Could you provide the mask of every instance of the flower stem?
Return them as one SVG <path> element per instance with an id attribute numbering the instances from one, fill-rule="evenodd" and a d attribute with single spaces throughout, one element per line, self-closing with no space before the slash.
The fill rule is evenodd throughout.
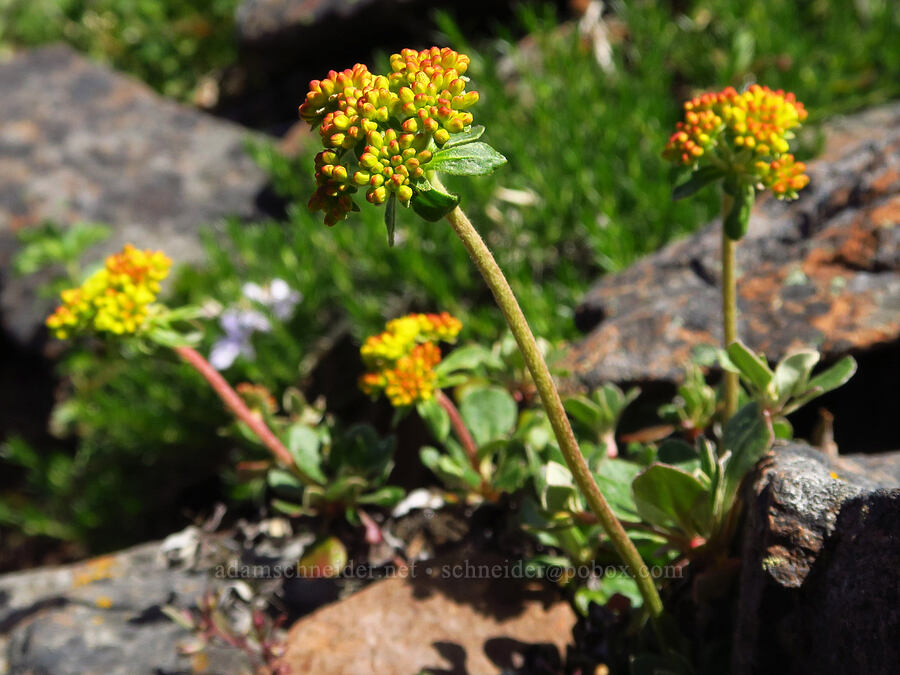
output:
<path id="1" fill-rule="evenodd" d="M 457 437 L 465 451 L 472 465 L 473 469 L 480 474 L 477 453 L 477 446 L 454 403 L 441 390 L 437 390 L 435 396 L 436 401 L 447 413 L 452 427 Z"/>
<path id="2" fill-rule="evenodd" d="M 737 242 L 729 237 L 725 231 L 724 220 L 732 209 L 734 198 L 727 193 L 723 193 L 722 212 L 723 225 L 722 230 L 722 306 L 724 346 L 727 350 L 729 345 L 737 340 L 737 303 L 735 251 Z M 738 374 L 725 370 L 723 376 L 724 400 L 724 421 L 728 420 L 737 412 L 739 379 Z"/>
<path id="3" fill-rule="evenodd" d="M 293 467 L 295 463 L 289 451 L 262 420 L 251 411 L 240 397 L 222 376 L 209 363 L 204 357 L 193 348 L 186 346 L 178 346 L 173 348 L 175 352 L 205 378 L 227 407 L 234 415 L 248 426 L 260 440 L 272 453 L 278 461 L 289 467 Z"/>
<path id="4" fill-rule="evenodd" d="M 648 569 L 600 490 L 578 445 L 549 370 L 540 352 L 528 323 L 502 271 L 482 238 L 461 209 L 457 207 L 446 216 L 448 221 L 461 240 L 490 289 L 514 336 L 540 396 L 563 455 L 578 486 L 618 553 L 631 570 L 654 624 L 658 637 L 662 643 L 662 632 L 658 621 L 663 611 L 662 602 Z M 442 188 L 436 176 L 430 175 L 428 180 Z"/>
<path id="5" fill-rule="evenodd" d="M 483 475 L 480 466 L 477 446 L 462 418 L 456 406 L 449 397 L 444 394 L 442 390 L 437 390 L 435 397 L 437 402 L 447 413 L 454 432 L 464 449 L 473 469 L 481 478 L 480 492 L 481 496 L 490 501 L 495 501 L 499 495 L 493 490 L 487 477 Z"/>

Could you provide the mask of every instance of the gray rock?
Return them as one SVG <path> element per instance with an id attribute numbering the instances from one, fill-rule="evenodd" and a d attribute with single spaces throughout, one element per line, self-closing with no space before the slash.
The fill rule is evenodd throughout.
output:
<path id="1" fill-rule="evenodd" d="M 795 444 L 777 449 L 773 460 L 746 492 L 747 520 L 744 533 L 738 614 L 735 636 L 733 674 L 738 675 L 781 673 L 787 675 L 864 673 L 871 675 L 896 673 L 900 658 L 900 510 L 900 452 L 871 456 L 858 455 L 831 459 L 807 446 Z"/>
<path id="2" fill-rule="evenodd" d="M 171 605 L 184 609 L 190 608 L 205 591 L 218 589 L 223 584 L 203 571 L 183 566 L 170 567 L 158 543 L 151 543 L 70 566 L 21 572 L 0 576 L 0 672 L 62 675 L 92 673 L 122 674 L 191 672 L 191 661 L 178 651 L 178 646 L 192 636 L 162 613 L 162 607 Z M 209 656 L 217 666 L 213 672 L 241 673 L 250 671 L 244 657 L 239 651 L 214 648 Z"/>
<path id="3" fill-rule="evenodd" d="M 260 659 L 228 645 L 220 638 L 205 641 L 201 633 L 183 628 L 162 611 L 167 606 L 198 615 L 196 608 L 207 593 L 214 595 L 223 622 L 229 624 L 232 638 L 240 639 L 249 632 L 253 609 L 272 607 L 274 595 L 284 596 L 282 585 L 313 536 L 305 532 L 294 535 L 284 519 L 272 519 L 254 523 L 239 522 L 235 530 L 217 533 L 191 526 L 161 542 L 154 542 L 68 566 L 30 570 L 0 576 L 0 672 L 63 675 L 102 673 L 113 675 L 208 672 L 230 675 L 250 675 Z M 180 647 L 203 645 L 201 660 L 186 657 Z M 279 611 L 294 611 L 288 602 L 278 601 Z M 280 632 L 269 636 L 281 640 Z"/>
<path id="4" fill-rule="evenodd" d="M 239 39 L 244 43 L 252 44 L 282 36 L 286 33 L 303 28 L 314 29 L 327 20 L 345 21 L 364 8 L 379 0 L 244 0 L 238 7 L 235 16 Z"/>
<path id="5" fill-rule="evenodd" d="M 197 230 L 228 215 L 250 218 L 262 215 L 257 199 L 267 180 L 242 149 L 248 131 L 166 100 L 142 84 L 93 63 L 64 46 L 53 46 L 20 53 L 0 66 L 0 191 L 0 316 L 5 330 L 24 343 L 32 339 L 50 304 L 36 296 L 37 279 L 14 279 L 8 272 L 17 230 L 49 220 L 65 225 L 82 221 L 107 223 L 115 227 L 112 239 L 93 253 L 94 260 L 129 241 L 141 246 L 162 248 L 178 262 L 200 259 Z"/>
<path id="6" fill-rule="evenodd" d="M 824 351 L 826 359 L 895 342 L 900 333 L 900 106 L 896 103 L 835 122 L 829 128 L 825 153 L 809 165 L 810 185 L 796 202 L 785 203 L 770 199 L 761 200 L 754 211 L 748 235 L 738 247 L 740 324 L 739 336 L 753 348 L 776 360 L 795 347 L 812 346 Z M 577 311 L 577 323 L 589 335 L 572 349 L 564 365 L 583 386 L 594 387 L 605 381 L 630 382 L 671 381 L 677 379 L 694 346 L 721 342 L 719 223 L 713 223 L 697 234 L 673 243 L 621 273 L 604 278 L 591 289 Z"/>
<path id="7" fill-rule="evenodd" d="M 507 17 L 515 3 L 507 0 L 375 0 L 243 0 L 236 11 L 235 16 L 239 42 L 252 49 L 279 49 L 299 56 L 304 51 L 310 56 L 327 44 L 323 38 L 342 37 L 345 41 L 351 35 L 353 45 L 361 53 L 370 53 L 373 49 L 384 48 L 402 39 L 412 39 L 417 29 L 420 36 L 429 33 L 433 28 L 432 14 L 437 9 L 454 9 L 462 18 L 477 8 L 481 24 L 488 18 Z M 343 49 L 347 45 L 336 45 L 337 49 Z"/>

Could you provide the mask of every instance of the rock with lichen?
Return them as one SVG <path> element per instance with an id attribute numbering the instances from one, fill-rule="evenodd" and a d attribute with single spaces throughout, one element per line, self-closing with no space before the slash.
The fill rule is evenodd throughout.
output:
<path id="1" fill-rule="evenodd" d="M 732 671 L 736 675 L 752 675 L 778 672 L 787 675 L 860 673 L 886 675 L 895 673 L 900 660 L 900 540 L 900 452 L 830 458 L 804 444 L 795 444 L 780 448 L 745 492 L 746 511 Z"/>
<path id="2" fill-rule="evenodd" d="M 889 345 L 900 337 L 900 104 L 892 104 L 833 122 L 828 128 L 825 153 L 809 164 L 810 184 L 795 202 L 785 203 L 763 198 L 753 212 L 749 232 L 738 248 L 739 336 L 751 347 L 776 360 L 795 347 L 812 346 L 823 351 L 826 359 Z M 576 322 L 588 334 L 570 352 L 565 364 L 582 385 L 592 388 L 606 381 L 627 382 L 675 381 L 695 346 L 721 342 L 719 225 L 717 221 L 694 235 L 673 243 L 618 274 L 602 278 L 588 293 L 577 310 Z"/>

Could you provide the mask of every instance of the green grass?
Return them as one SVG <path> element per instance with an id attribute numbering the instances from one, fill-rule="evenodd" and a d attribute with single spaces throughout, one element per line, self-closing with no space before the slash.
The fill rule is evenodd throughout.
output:
<path id="1" fill-rule="evenodd" d="M 237 54 L 234 33 L 234 12 L 239 0 L 0 0 L 0 50 L 64 41 L 95 58 L 142 79 L 163 94 L 182 99 L 189 99 L 200 79 L 233 62 Z"/>

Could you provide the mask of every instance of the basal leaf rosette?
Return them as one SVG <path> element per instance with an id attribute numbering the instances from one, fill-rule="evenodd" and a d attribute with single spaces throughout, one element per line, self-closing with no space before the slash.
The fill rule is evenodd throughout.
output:
<path id="1" fill-rule="evenodd" d="M 691 177 L 675 189 L 675 198 L 687 197 L 710 183 L 723 179 L 726 192 L 735 197 L 733 239 L 743 236 L 740 223 L 747 224 L 740 211 L 748 212 L 757 191 L 770 190 L 778 199 L 794 199 L 809 182 L 804 163 L 796 161 L 788 142 L 795 137 L 793 131 L 807 119 L 807 110 L 792 94 L 755 84 L 740 93 L 730 86 L 720 92 L 702 94 L 684 103 L 684 119 L 677 123 L 677 130 L 670 138 L 663 153 L 663 157 L 674 163 L 691 169 Z"/>
<path id="2" fill-rule="evenodd" d="M 120 252 L 106 258 L 104 266 L 89 277 L 80 287 L 64 290 L 61 294 L 62 303 L 46 320 L 46 324 L 57 338 L 65 339 L 77 334 L 93 332 L 120 335 L 141 333 L 145 328 L 151 315 L 157 311 L 156 301 L 162 280 L 168 275 L 172 262 L 162 251 L 140 250 L 129 244 Z"/>
<path id="3" fill-rule="evenodd" d="M 462 327 L 461 322 L 447 312 L 439 314 L 411 314 L 388 322 L 385 332 L 370 337 L 364 342 L 360 352 L 367 371 L 360 379 L 360 387 L 364 393 L 374 397 L 383 393 L 394 407 L 404 407 L 432 399 L 435 393 L 438 378 L 435 369 L 442 359 L 438 342 L 454 342 Z"/>
<path id="4" fill-rule="evenodd" d="M 433 47 L 422 51 L 406 49 L 390 57 L 391 73 L 373 75 L 363 63 L 341 72 L 331 71 L 324 80 L 312 80 L 304 102 L 299 109 L 300 117 L 318 130 L 324 148 L 315 158 L 317 189 L 308 203 L 311 211 L 323 211 L 325 223 L 332 226 L 359 208 L 354 198 L 361 191 L 371 205 L 386 205 L 386 222 L 392 243 L 396 203 L 413 208 L 426 220 L 438 220 L 455 207 L 459 199 L 435 188 L 427 179 L 428 172 L 435 171 L 461 175 L 486 174 L 505 162 L 505 158 L 487 145 L 477 141 L 484 129 L 473 125 L 474 117 L 470 110 L 479 100 L 477 91 L 467 91 L 469 58 L 448 48 Z"/>

